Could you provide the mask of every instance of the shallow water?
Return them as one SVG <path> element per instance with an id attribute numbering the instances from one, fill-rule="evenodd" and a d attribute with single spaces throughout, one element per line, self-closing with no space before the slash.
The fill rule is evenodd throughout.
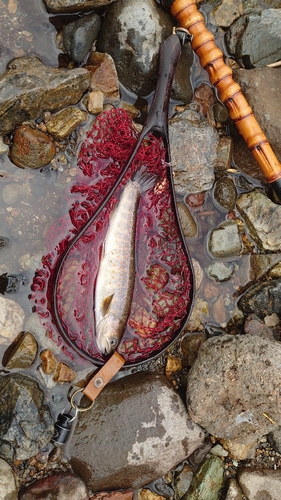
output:
<path id="1" fill-rule="evenodd" d="M 49 250 L 46 239 L 50 227 L 63 215 L 67 213 L 66 194 L 72 184 L 76 173 L 77 153 L 73 156 L 70 148 L 66 148 L 63 161 L 57 160 L 51 169 L 31 170 L 22 170 L 11 163 L 7 155 L 0 156 L 0 190 L 8 185 L 24 187 L 24 194 L 14 203 L 5 203 L 1 195 L 0 200 L 0 235 L 9 239 L 9 244 L 0 249 L 0 273 L 23 274 L 27 279 L 27 284 L 19 287 L 18 293 L 5 295 L 15 300 L 22 306 L 27 317 L 32 313 L 33 303 L 29 300 L 30 288 L 36 268 L 40 265 L 41 259 Z M 54 26 L 60 23 L 59 17 L 49 16 L 46 12 L 42 1 L 30 0 L 21 0 L 17 3 L 3 1 L 0 6 L 5 15 L 1 17 L 2 44 L 2 71 L 11 58 L 21 55 L 30 54 L 39 56 L 45 64 L 56 67 L 58 63 L 58 50 L 55 43 L 56 30 Z M 199 261 L 203 270 L 213 261 L 207 250 L 207 240 L 209 232 L 225 219 L 226 213 L 215 206 L 209 192 L 206 196 L 204 206 L 194 214 L 198 229 L 198 236 L 188 240 L 189 249 L 192 257 Z M 245 284 L 248 278 L 248 267 L 249 255 L 244 255 L 233 259 L 237 264 L 237 271 L 229 281 L 218 284 L 218 295 L 223 297 L 225 312 L 221 326 L 225 326 L 235 313 L 236 297 L 237 289 Z M 205 72 L 200 70 L 195 60 L 194 71 L 194 86 L 208 80 Z M 71 138 L 76 142 L 78 151 L 90 125 L 88 123 Z M 213 302 L 207 299 L 210 313 L 208 324 L 214 324 Z M 199 290 L 203 290 L 205 283 L 210 280 L 205 277 Z M 0 352 L 1 356 L 5 347 L 1 347 Z M 15 13 L 9 12 L 14 8 Z"/>

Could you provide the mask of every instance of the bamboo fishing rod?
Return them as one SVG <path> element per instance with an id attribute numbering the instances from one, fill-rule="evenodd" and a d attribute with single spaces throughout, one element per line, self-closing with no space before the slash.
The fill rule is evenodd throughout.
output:
<path id="1" fill-rule="evenodd" d="M 171 13 L 181 27 L 187 29 L 192 37 L 191 45 L 194 52 L 198 55 L 201 65 L 209 74 L 210 81 L 217 89 L 220 100 L 226 105 L 229 111 L 229 115 L 235 124 L 262 171 L 265 177 L 281 201 L 281 165 L 275 155 L 267 139 L 259 125 L 239 85 L 232 79 L 232 70 L 224 63 L 224 56 L 220 49 L 215 45 L 214 38 L 211 32 L 207 30 L 202 14 L 198 11 L 195 0 L 162 0 L 162 4 L 169 9 Z"/>

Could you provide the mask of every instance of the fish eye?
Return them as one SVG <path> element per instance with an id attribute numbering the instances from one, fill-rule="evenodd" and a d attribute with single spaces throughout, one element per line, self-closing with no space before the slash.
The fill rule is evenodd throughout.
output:
<path id="1" fill-rule="evenodd" d="M 115 338 L 111 338 L 110 341 L 110 345 L 112 348 L 116 347 L 117 343 L 117 339 Z"/>

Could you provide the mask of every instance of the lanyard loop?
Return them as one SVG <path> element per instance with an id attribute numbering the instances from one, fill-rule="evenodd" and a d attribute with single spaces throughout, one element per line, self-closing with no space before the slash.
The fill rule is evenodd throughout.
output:
<path id="1" fill-rule="evenodd" d="M 79 388 L 72 394 L 70 399 L 70 403 L 73 409 L 78 412 L 85 412 L 89 410 L 93 407 L 95 400 L 99 394 L 102 390 L 118 372 L 121 369 L 125 362 L 125 360 L 120 354 L 115 351 L 111 357 L 95 375 L 83 389 Z M 92 402 L 89 405 L 84 407 L 77 405 L 74 400 L 75 396 L 81 392 Z"/>

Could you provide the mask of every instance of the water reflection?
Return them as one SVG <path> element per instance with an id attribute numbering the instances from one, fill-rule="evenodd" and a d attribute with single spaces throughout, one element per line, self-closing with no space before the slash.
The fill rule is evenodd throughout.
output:
<path id="1" fill-rule="evenodd" d="M 0 2 L 0 31 L 1 35 L 0 50 L 0 73 L 4 72 L 8 63 L 14 58 L 31 55 L 37 56 L 42 60 L 44 64 L 54 67 L 58 66 L 58 57 L 59 51 L 57 47 L 55 38 L 57 33 L 55 28 L 49 21 L 49 17 L 44 5 L 43 0 L 6 0 Z"/>

